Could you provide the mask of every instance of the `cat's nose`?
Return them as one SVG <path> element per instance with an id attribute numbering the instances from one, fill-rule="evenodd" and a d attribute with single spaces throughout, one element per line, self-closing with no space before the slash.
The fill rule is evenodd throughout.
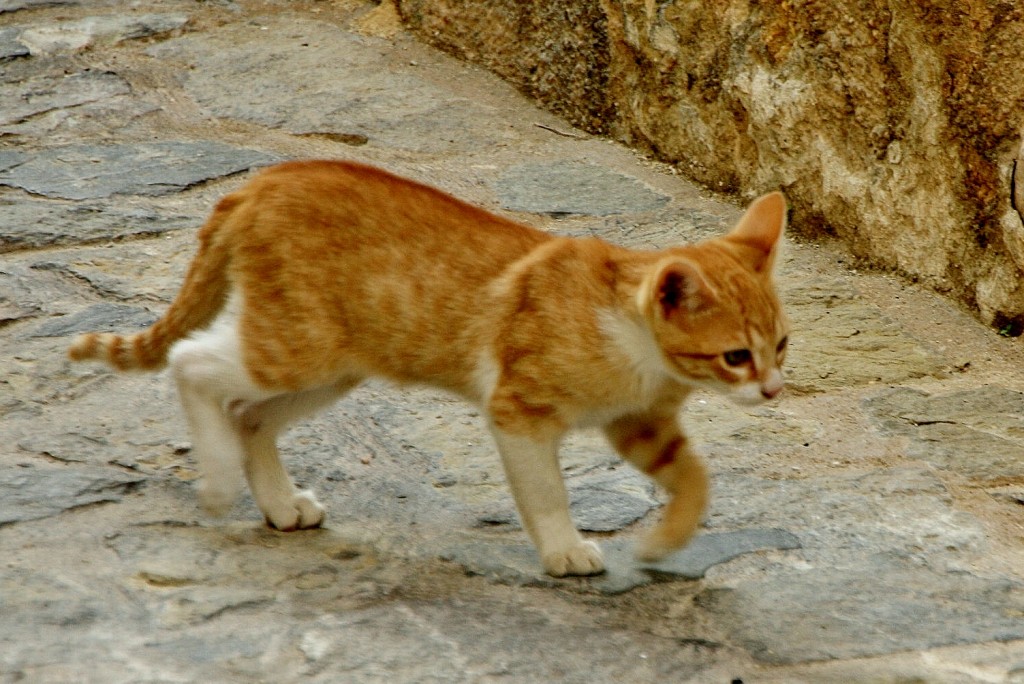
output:
<path id="1" fill-rule="evenodd" d="M 782 390 L 784 386 L 784 380 L 781 371 L 777 369 L 772 369 L 764 380 L 761 385 L 761 394 L 766 399 L 771 399 L 778 395 Z"/>

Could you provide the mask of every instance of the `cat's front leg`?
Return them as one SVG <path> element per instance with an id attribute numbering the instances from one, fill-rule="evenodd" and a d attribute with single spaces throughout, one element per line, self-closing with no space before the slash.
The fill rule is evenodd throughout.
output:
<path id="1" fill-rule="evenodd" d="M 642 539 L 635 555 L 642 561 L 657 561 L 683 546 L 691 539 L 700 523 L 709 500 L 709 481 L 704 465 L 698 456 L 692 452 L 674 414 L 668 415 L 631 415 L 619 419 L 604 427 L 608 439 L 623 457 L 662 485 L 672 497 L 664 509 L 660 523 Z"/>
<path id="2" fill-rule="evenodd" d="M 604 563 L 600 549 L 595 542 L 585 540 L 575 528 L 570 518 L 568 498 L 557 459 L 558 439 L 516 435 L 491 425 L 501 455 L 506 474 L 524 526 L 537 549 L 546 573 L 558 577 L 569 575 L 594 575 L 604 571 Z"/>

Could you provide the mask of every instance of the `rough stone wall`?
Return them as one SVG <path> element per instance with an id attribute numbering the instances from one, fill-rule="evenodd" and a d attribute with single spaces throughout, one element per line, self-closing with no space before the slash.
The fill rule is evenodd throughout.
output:
<path id="1" fill-rule="evenodd" d="M 1018 334 L 1024 326 L 1024 225 L 1010 203 L 1012 171 L 1024 115 L 1024 7 L 1016 0 L 591 0 L 569 3 L 533 1 L 397 0 L 405 23 L 431 42 L 495 70 L 579 126 L 612 136 L 678 165 L 684 173 L 713 189 L 750 195 L 781 186 L 792 200 L 794 229 L 807 235 L 836 234 L 870 264 L 899 271 L 975 306 L 984 319 Z"/>
<path id="2" fill-rule="evenodd" d="M 397 0 L 404 22 L 428 41 L 466 60 L 484 65 L 518 86 L 552 111 L 565 117 L 580 127 L 595 133 L 607 133 L 615 117 L 609 96 L 609 51 L 605 12 L 598 0 L 559 3 L 525 2 L 518 0 L 441 0 Z"/>

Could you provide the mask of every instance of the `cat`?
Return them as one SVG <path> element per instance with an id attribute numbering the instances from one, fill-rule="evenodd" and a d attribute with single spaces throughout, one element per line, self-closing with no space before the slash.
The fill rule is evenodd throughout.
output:
<path id="1" fill-rule="evenodd" d="M 755 200 L 733 230 L 722 237 L 662 251 L 634 251 L 597 240 L 554 236 L 472 206 L 438 190 L 370 166 L 344 161 L 296 161 L 269 168 L 220 201 L 198 235 L 199 247 L 181 289 L 165 314 L 145 331 L 129 336 L 93 332 L 76 337 L 68 351 L 72 360 L 100 359 L 120 370 L 153 370 L 169 365 L 178 388 L 200 473 L 199 498 L 204 510 L 223 515 L 243 489 L 243 473 L 269 526 L 286 531 L 321 526 L 326 511 L 311 491 L 298 491 L 280 462 L 275 439 L 284 427 L 329 405 L 369 377 L 446 388 L 481 406 L 496 442 L 520 517 L 547 573 L 554 576 L 598 574 L 604 567 L 601 550 L 574 528 L 557 458 L 559 441 L 571 427 L 600 426 L 617 452 L 671 494 L 660 521 L 638 544 L 637 558 L 654 562 L 686 544 L 697 528 L 708 501 L 708 475 L 678 424 L 677 415 L 686 397 L 697 387 L 722 392 L 742 404 L 758 404 L 781 392 L 789 326 L 773 286 L 773 269 L 786 220 L 786 200 L 778 191 Z"/>

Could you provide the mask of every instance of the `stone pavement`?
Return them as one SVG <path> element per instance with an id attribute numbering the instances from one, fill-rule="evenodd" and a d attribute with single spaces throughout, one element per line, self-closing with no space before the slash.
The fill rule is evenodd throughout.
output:
<path id="1" fill-rule="evenodd" d="M 133 331 L 153 321 L 171 299 L 194 249 L 194 233 L 217 198 L 239 185 L 254 167 L 296 157 L 349 157 L 381 165 L 555 233 L 598 236 L 640 248 L 698 239 L 724 231 L 740 214 L 739 203 L 712 196 L 612 142 L 588 136 L 535 107 L 495 78 L 416 43 L 380 8 L 358 2 L 138 0 L 0 0 L 0 589 L 0 682 L 286 682 L 1024 682 L 1024 357 L 1018 340 L 1002 338 L 936 295 L 883 275 L 858 272 L 836 245 L 789 244 L 780 282 L 793 323 L 788 390 L 779 402 L 744 410 L 707 394 L 693 400 L 684 419 L 714 473 L 713 503 L 702 536 L 661 566 L 639 567 L 629 555 L 634 540 L 655 515 L 661 493 L 617 460 L 596 434 L 580 433 L 565 444 L 563 464 L 577 522 L 605 545 L 610 571 L 599 578 L 556 580 L 543 575 L 516 519 L 497 457 L 476 410 L 437 392 L 368 384 L 319 418 L 292 431 L 283 444 L 294 475 L 330 507 L 326 529 L 287 535 L 266 529 L 249 499 L 222 521 L 197 511 L 188 440 L 167 375 L 120 375 L 64 359 L 69 336 L 90 329 Z"/>

